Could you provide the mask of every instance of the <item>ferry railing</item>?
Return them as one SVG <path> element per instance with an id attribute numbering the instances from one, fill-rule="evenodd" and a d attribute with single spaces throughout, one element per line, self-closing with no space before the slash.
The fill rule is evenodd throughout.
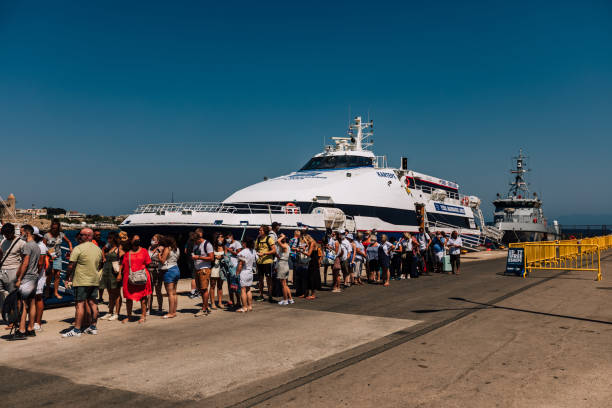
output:
<path id="1" fill-rule="evenodd" d="M 170 212 L 180 212 L 184 213 L 193 212 L 231 213 L 264 214 L 288 214 L 287 206 L 269 204 L 239 203 L 191 202 L 184 202 L 182 203 L 166 203 L 146 204 L 138 206 L 134 213 L 135 214 Z M 300 214 L 299 207 L 291 207 L 291 214 Z"/>
<path id="2" fill-rule="evenodd" d="M 455 192 L 453 192 L 444 190 L 440 190 L 445 192 L 448 198 L 460 201 L 464 198 L 462 197 L 468 197 Z M 423 192 L 424 193 L 429 194 L 431 195 L 436 189 L 429 186 L 421 185 L 417 186 L 414 186 L 413 189 L 419 190 Z"/>
<path id="3" fill-rule="evenodd" d="M 486 236 L 482 234 L 482 230 L 480 235 L 459 234 L 462 240 L 463 244 L 463 248 L 470 251 L 480 251 L 476 248 L 485 244 Z M 450 229 L 459 231 L 463 228 L 461 227 L 450 224 L 445 223 L 438 221 L 432 223 L 428 223 L 428 228 L 433 232 L 440 229 Z"/>

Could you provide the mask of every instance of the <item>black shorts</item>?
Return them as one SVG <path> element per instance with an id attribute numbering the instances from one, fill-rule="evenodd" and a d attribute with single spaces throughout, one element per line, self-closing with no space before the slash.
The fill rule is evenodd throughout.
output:
<path id="1" fill-rule="evenodd" d="M 257 269 L 258 275 L 263 276 L 265 276 L 271 278 L 272 276 L 273 263 L 268 263 L 266 264 L 257 264 Z"/>
<path id="2" fill-rule="evenodd" d="M 450 261 L 453 273 L 456 270 L 454 269 L 459 269 L 460 265 L 460 256 L 459 254 L 455 255 L 450 254 Z"/>
<path id="3" fill-rule="evenodd" d="M 77 302 L 81 301 L 92 300 L 97 301 L 98 295 L 98 286 L 77 286 L 73 287 L 75 299 Z"/>

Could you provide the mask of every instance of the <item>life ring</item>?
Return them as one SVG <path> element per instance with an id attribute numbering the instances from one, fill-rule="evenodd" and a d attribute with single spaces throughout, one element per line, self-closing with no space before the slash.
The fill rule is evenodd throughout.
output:
<path id="1" fill-rule="evenodd" d="M 287 203 L 285 207 L 285 213 L 288 214 L 296 214 L 297 212 L 297 208 L 295 204 L 293 203 Z"/>
<path id="2" fill-rule="evenodd" d="M 467 206 L 469 205 L 469 198 L 466 196 L 464 196 L 461 200 L 462 205 Z"/>

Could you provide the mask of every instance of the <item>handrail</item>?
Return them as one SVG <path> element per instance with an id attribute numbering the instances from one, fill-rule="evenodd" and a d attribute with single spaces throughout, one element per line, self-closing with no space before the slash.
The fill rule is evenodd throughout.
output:
<path id="1" fill-rule="evenodd" d="M 277 214 L 286 213 L 286 206 L 269 204 L 265 203 L 260 204 L 254 203 L 234 203 L 212 202 L 184 202 L 180 203 L 160 203 L 139 205 L 134 212 L 134 214 L 156 213 L 162 212 L 184 212 L 188 211 L 193 212 L 232 213 L 265 214 L 279 213 Z M 300 214 L 299 207 L 295 207 L 294 214 Z"/>

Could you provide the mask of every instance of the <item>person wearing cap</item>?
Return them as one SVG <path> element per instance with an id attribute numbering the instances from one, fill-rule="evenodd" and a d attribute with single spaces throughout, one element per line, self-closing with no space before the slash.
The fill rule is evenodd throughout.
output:
<path id="1" fill-rule="evenodd" d="M 259 286 L 259 294 L 258 301 L 264 301 L 264 277 L 266 281 L 268 292 L 268 300 L 270 303 L 274 303 L 273 294 L 273 284 L 272 275 L 274 260 L 277 252 L 276 247 L 276 241 L 270 233 L 270 227 L 266 225 L 262 225 L 259 229 L 259 234 L 255 243 L 256 250 L 258 255 L 257 262 L 257 270 L 259 277 L 258 288 Z"/>
<path id="2" fill-rule="evenodd" d="M 62 297 L 58 292 L 60 280 L 60 275 L 63 269 L 62 250 L 61 248 L 63 244 L 67 245 L 70 252 L 74 249 L 72 243 L 65 234 L 61 231 L 61 224 L 59 220 L 55 219 L 51 223 L 50 230 L 43 236 L 44 242 L 48 249 L 48 252 L 52 261 L 52 271 L 49 275 L 46 282 L 47 290 L 48 291 L 50 287 L 51 279 L 53 279 L 53 294 L 57 299 L 61 299 Z"/>

